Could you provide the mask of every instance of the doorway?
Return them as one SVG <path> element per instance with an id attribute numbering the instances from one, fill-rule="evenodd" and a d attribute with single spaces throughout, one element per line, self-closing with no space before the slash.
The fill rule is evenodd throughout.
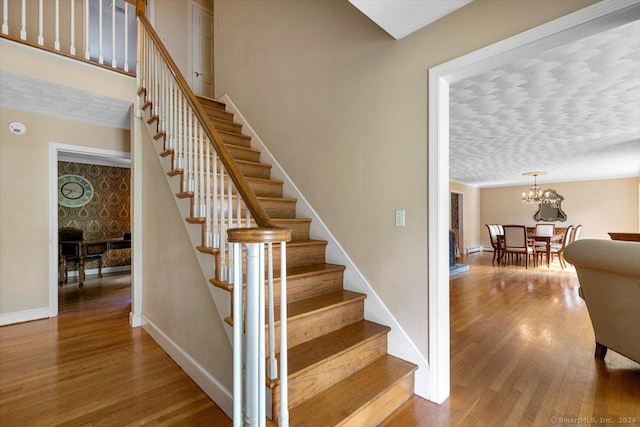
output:
<path id="1" fill-rule="evenodd" d="M 58 192 L 59 162 L 86 164 L 94 164 L 96 167 L 106 165 L 116 168 L 130 168 L 130 153 L 95 148 L 54 143 L 50 143 L 49 164 L 49 177 L 50 211 L 49 220 L 50 244 L 49 275 L 50 279 L 49 292 L 49 317 L 56 317 L 59 311 L 58 298 L 59 291 L 58 286 L 59 275 L 58 268 L 58 235 L 59 217 Z M 102 186 L 103 182 L 96 182 L 91 184 L 94 188 Z M 72 220 L 71 224 L 79 225 Z M 122 269 L 114 268 L 114 272 Z M 82 220 L 79 215 L 78 221 Z M 75 165 L 74 170 L 79 167 Z"/>
<path id="2" fill-rule="evenodd" d="M 430 69 L 428 79 L 428 236 L 429 269 L 428 286 L 429 354 L 428 359 L 430 370 L 429 380 L 430 400 L 440 404 L 450 395 L 450 338 L 448 259 L 448 232 L 449 214 L 447 210 L 450 195 L 449 184 L 449 85 L 465 78 L 476 75 L 512 61 L 539 53 L 560 45 L 637 20 L 640 15 L 640 3 L 630 4 L 626 2 L 603 1 L 486 47 Z"/>
<path id="3" fill-rule="evenodd" d="M 195 94 L 212 98 L 214 94 L 213 36 L 213 12 L 195 3 L 192 3 L 191 12 L 191 27 L 192 25 L 191 40 L 192 51 L 191 58 L 191 74 L 192 88 Z"/>

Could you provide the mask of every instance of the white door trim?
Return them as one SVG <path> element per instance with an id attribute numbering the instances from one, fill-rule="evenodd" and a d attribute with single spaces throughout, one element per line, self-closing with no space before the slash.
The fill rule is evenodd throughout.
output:
<path id="1" fill-rule="evenodd" d="M 58 158 L 60 153 L 66 153 L 90 155 L 108 158 L 126 159 L 130 159 L 130 154 L 125 152 L 103 149 L 50 142 L 49 145 L 49 263 L 49 317 L 56 317 L 58 313 L 58 214 Z M 134 286 L 132 282 L 132 295 L 134 291 Z"/>
<path id="2" fill-rule="evenodd" d="M 450 338 L 448 252 L 449 180 L 449 84 L 524 57 L 530 56 L 571 41 L 640 19 L 640 0 L 605 0 L 598 3 L 440 65 L 429 69 L 428 106 L 428 254 L 428 277 L 429 345 L 428 360 L 430 368 L 429 385 L 429 399 L 441 404 L 450 395 Z"/>

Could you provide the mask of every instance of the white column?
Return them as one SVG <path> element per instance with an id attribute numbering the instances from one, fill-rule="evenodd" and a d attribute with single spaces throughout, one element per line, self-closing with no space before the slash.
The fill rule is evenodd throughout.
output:
<path id="1" fill-rule="evenodd" d="M 124 71 L 129 71 L 128 56 L 128 14 L 129 4 L 125 1 L 124 22 L 124 65 L 123 67 Z M 137 73 L 137 68 L 136 71 Z"/>
<path id="2" fill-rule="evenodd" d="M 259 418 L 259 389 L 265 387 L 264 378 L 259 375 L 260 352 L 259 345 L 259 274 L 259 243 L 251 243 L 246 245 L 247 259 L 246 302 L 246 336 L 247 340 L 246 359 L 246 399 L 245 422 L 247 426 L 258 426 Z"/>
<path id="3" fill-rule="evenodd" d="M 269 379 L 274 380 L 278 377 L 277 363 L 275 355 L 275 320 L 274 307 L 275 303 L 274 299 L 273 280 L 273 243 L 267 243 L 267 252 L 268 264 L 267 268 L 268 276 L 267 282 L 268 288 L 268 320 L 269 342 L 269 358 L 268 375 Z"/>
<path id="4" fill-rule="evenodd" d="M 287 289 L 286 266 L 286 242 L 280 243 L 281 251 L 281 290 L 280 305 L 281 309 L 280 316 L 280 336 L 281 340 L 280 349 L 280 380 L 281 406 L 279 420 L 279 427 L 289 427 L 288 396 L 288 358 L 287 329 Z"/>
<path id="5" fill-rule="evenodd" d="M 233 309 L 233 317 L 234 321 L 233 334 L 233 358 L 234 362 L 233 369 L 233 423 L 234 427 L 243 427 L 243 382 L 242 378 L 243 368 L 243 351 L 242 347 L 243 337 L 243 319 L 242 300 L 243 296 L 242 269 L 240 262 L 235 265 L 235 278 L 233 290 L 233 296 L 234 300 Z M 234 243 L 234 252 L 238 258 L 242 258 L 242 244 Z"/>

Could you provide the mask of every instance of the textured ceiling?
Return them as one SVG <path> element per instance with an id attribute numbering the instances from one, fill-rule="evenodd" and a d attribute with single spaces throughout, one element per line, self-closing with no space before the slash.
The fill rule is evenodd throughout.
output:
<path id="1" fill-rule="evenodd" d="M 117 99 L 69 87 L 10 73 L 0 72 L 0 107 L 35 112 L 51 116 L 125 129 L 130 129 L 130 121 L 129 110 L 131 103 Z"/>
<path id="2" fill-rule="evenodd" d="M 550 174 L 539 179 L 539 183 L 632 176 L 640 176 L 640 20 L 632 23 L 548 51 L 535 58 L 529 58 L 456 82 L 450 86 L 450 178 L 455 181 L 480 187 L 533 183 L 531 178 L 522 176 L 522 172 L 546 170 Z"/>

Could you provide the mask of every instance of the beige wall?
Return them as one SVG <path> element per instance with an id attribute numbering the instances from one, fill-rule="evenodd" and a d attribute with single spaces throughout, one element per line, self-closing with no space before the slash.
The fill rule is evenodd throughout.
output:
<path id="1" fill-rule="evenodd" d="M 0 107 L 0 314 L 47 307 L 49 303 L 49 211 L 50 186 L 58 184 L 49 182 L 49 142 L 129 152 L 129 131 L 67 120 Z M 26 135 L 19 136 L 10 132 L 8 126 L 10 121 L 20 121 L 28 127 Z"/>
<path id="2" fill-rule="evenodd" d="M 581 238 L 609 239 L 608 232 L 639 232 L 639 192 L 640 178 L 623 178 L 617 179 L 539 184 L 542 190 L 553 189 L 564 198 L 562 209 L 567 215 L 567 221 L 554 223 L 561 227 L 582 224 Z M 521 204 L 521 193 L 528 190 L 530 186 L 514 186 L 512 187 L 489 188 L 481 190 L 480 223 L 522 224 L 532 227 L 535 223 L 533 217 L 538 207 Z M 481 233 L 482 245 L 490 247 L 488 233 Z"/>
<path id="3" fill-rule="evenodd" d="M 482 226 L 479 221 L 480 217 L 480 189 L 455 182 L 450 182 L 450 191 L 454 193 L 458 193 L 463 195 L 463 240 L 460 249 L 463 253 L 470 248 L 480 245 L 480 235 Z"/>
<path id="4" fill-rule="evenodd" d="M 232 390 L 232 350 L 220 317 L 208 288 L 208 278 L 204 277 L 193 246 L 185 228 L 184 221 L 176 207 L 173 195 L 165 177 L 148 132 L 143 130 L 142 212 L 144 220 L 142 225 L 143 243 L 142 255 L 144 260 L 142 267 L 143 283 L 143 316 L 151 322 L 221 383 L 228 390 Z"/>
<path id="5" fill-rule="evenodd" d="M 592 4 L 594 0 L 478 0 L 400 41 L 394 40 L 347 1 L 281 0 L 263 1 L 215 0 L 216 28 L 215 33 L 216 95 L 228 94 L 296 184 L 423 354 L 427 355 L 427 77 L 429 68 Z M 406 209 L 407 227 L 398 229 L 394 226 L 394 209 Z"/>

